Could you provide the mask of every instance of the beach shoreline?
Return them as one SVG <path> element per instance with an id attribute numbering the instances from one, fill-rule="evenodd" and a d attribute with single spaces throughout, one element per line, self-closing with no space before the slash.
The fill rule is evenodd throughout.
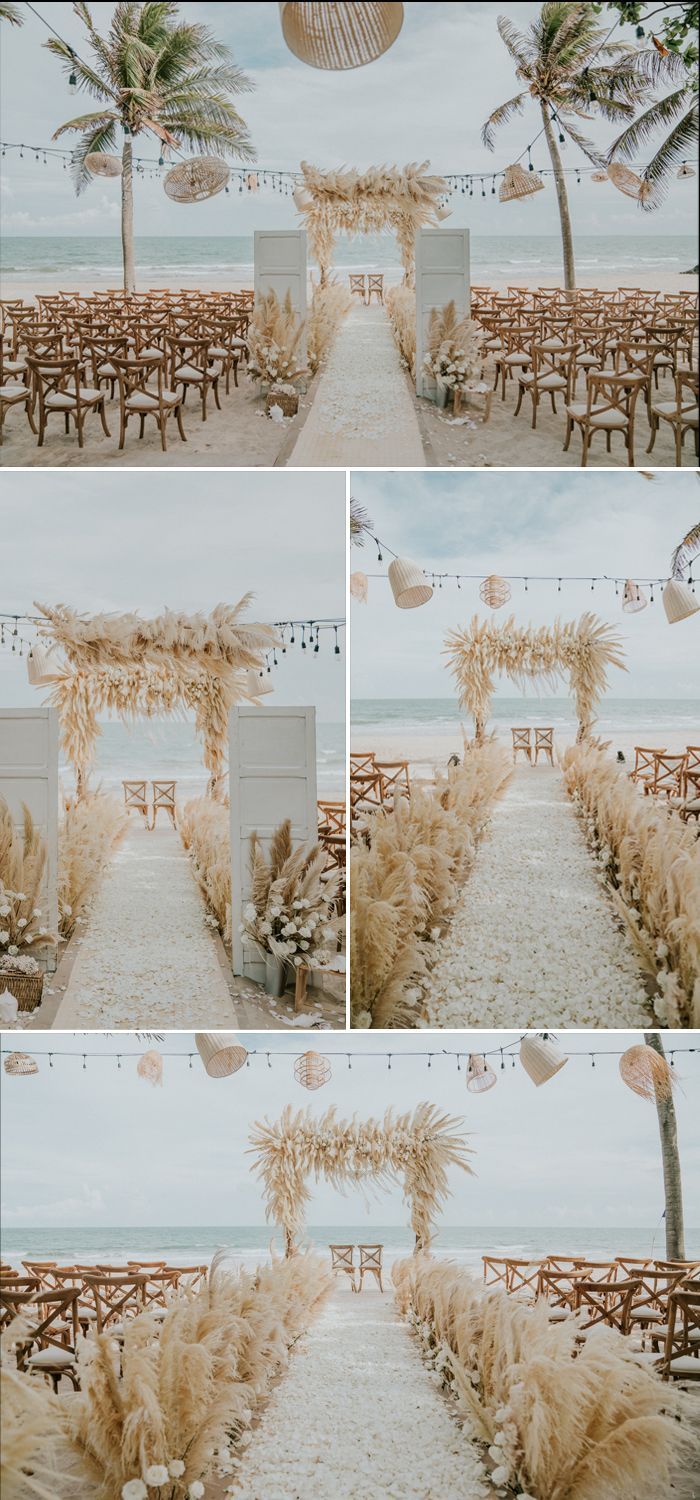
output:
<path id="1" fill-rule="evenodd" d="M 464 755 L 462 727 L 456 723 L 453 729 L 434 730 L 424 733 L 411 729 L 404 731 L 399 728 L 374 732 L 371 725 L 351 725 L 351 753 L 372 751 L 378 761 L 407 760 L 416 779 L 432 779 L 436 768 L 444 770 L 451 755 Z M 600 739 L 609 746 L 608 754 L 613 758 L 619 750 L 624 754 L 628 770 L 634 765 L 634 745 L 652 745 L 674 754 L 681 753 L 692 740 L 688 731 L 666 730 L 660 737 L 658 724 L 648 730 L 611 732 L 601 732 Z M 575 732 L 554 732 L 555 760 L 562 757 L 565 750 L 575 744 Z M 498 723 L 489 727 L 489 732 L 508 750 L 512 750 L 512 739 L 509 726 Z M 539 719 L 542 726 L 547 724 L 547 715 L 545 709 Z M 473 732 L 464 725 L 468 738 Z M 520 755 L 517 762 L 523 763 L 524 758 Z"/>

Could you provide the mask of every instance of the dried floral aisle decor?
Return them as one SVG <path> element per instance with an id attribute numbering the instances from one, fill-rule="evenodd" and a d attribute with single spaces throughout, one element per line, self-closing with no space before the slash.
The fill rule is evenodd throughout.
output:
<path id="1" fill-rule="evenodd" d="M 402 170 L 395 166 L 374 167 L 363 173 L 351 168 L 324 171 L 306 162 L 301 163 L 302 181 L 294 197 L 308 235 L 310 251 L 319 268 L 322 285 L 327 279 L 332 265 L 335 241 L 338 234 L 344 232 L 352 235 L 388 232 L 395 234 L 399 248 L 406 283 L 412 285 L 415 278 L 415 240 L 418 229 L 429 225 L 437 226 L 442 219 L 441 205 L 449 195 L 449 186 L 443 178 L 429 173 L 429 161 L 408 163 Z"/>
<path id="2" fill-rule="evenodd" d="M 461 1130 L 463 1121 L 442 1114 L 433 1103 L 421 1102 L 410 1115 L 387 1110 L 384 1118 L 337 1120 L 333 1106 L 315 1120 L 309 1112 L 287 1106 L 278 1120 L 256 1122 L 250 1134 L 253 1170 L 263 1183 L 267 1219 L 284 1228 L 287 1256 L 292 1255 L 304 1231 L 305 1211 L 312 1197 L 307 1179 L 322 1177 L 341 1191 L 347 1186 L 372 1182 L 378 1189 L 399 1182 L 403 1187 L 417 1249 L 429 1249 L 437 1215 L 449 1196 L 447 1168 L 454 1165 L 471 1174 L 471 1150 Z"/>

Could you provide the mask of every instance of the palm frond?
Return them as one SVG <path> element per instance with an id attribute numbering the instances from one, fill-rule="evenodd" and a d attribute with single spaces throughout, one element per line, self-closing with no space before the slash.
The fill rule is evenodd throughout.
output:
<path id="1" fill-rule="evenodd" d="M 15 26 L 22 26 L 23 20 L 21 13 L 16 5 L 9 3 L 0 3 L 0 20 L 4 20 Z"/>
<path id="2" fill-rule="evenodd" d="M 593 163 L 598 166 L 604 165 L 604 156 L 594 144 L 580 133 L 572 123 L 570 117 L 566 114 L 562 113 L 559 117 L 564 130 L 589 159 Z"/>
<path id="3" fill-rule="evenodd" d="M 671 575 L 678 578 L 682 577 L 684 571 L 700 552 L 700 521 L 691 527 L 682 540 L 674 550 L 671 560 Z"/>
<path id="4" fill-rule="evenodd" d="M 482 142 L 489 149 L 493 149 L 495 144 L 495 132 L 500 126 L 505 124 L 517 113 L 522 114 L 528 96 L 524 91 L 497 107 L 492 113 L 482 128 L 481 135 Z"/>
<path id="5" fill-rule="evenodd" d="M 685 159 L 690 148 L 698 140 L 698 107 L 696 101 L 691 108 L 673 128 L 643 172 L 642 176 L 646 190 L 640 201 L 640 206 L 646 211 L 654 211 L 665 199 L 672 170 Z"/>
<path id="6" fill-rule="evenodd" d="M 364 545 L 366 535 L 372 532 L 374 524 L 365 507 L 352 496 L 350 502 L 350 538 L 353 545 L 360 547 Z"/>
<path id="7" fill-rule="evenodd" d="M 500 36 L 511 56 L 525 77 L 530 69 L 535 63 L 535 54 L 531 41 L 513 26 L 509 18 L 505 16 L 499 16 L 497 20 L 497 26 Z"/>
<path id="8" fill-rule="evenodd" d="M 637 159 L 649 140 L 657 135 L 662 128 L 668 129 L 683 111 L 688 99 L 687 89 L 683 88 L 653 103 L 617 137 L 610 147 L 606 157 L 608 161 L 621 158 L 631 160 Z M 697 121 L 697 104 L 694 104 L 695 116 Z"/>

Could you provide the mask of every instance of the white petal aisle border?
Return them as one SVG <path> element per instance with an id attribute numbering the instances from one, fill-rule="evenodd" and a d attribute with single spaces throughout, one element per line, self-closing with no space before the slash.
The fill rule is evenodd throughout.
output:
<path id="1" fill-rule="evenodd" d="M 473 1445 L 451 1416 L 436 1383 L 424 1367 L 415 1341 L 399 1318 L 390 1295 L 368 1292 L 356 1297 L 338 1291 L 314 1329 L 295 1353 L 287 1375 L 275 1392 L 237 1467 L 238 1481 L 232 1491 L 237 1500 L 287 1500 L 299 1496 L 311 1500 L 429 1500 L 483 1500 L 495 1492 L 484 1481 L 484 1471 Z"/>
<path id="2" fill-rule="evenodd" d="M 428 1024 L 442 1027 L 483 1025 L 530 1027 L 540 1025 L 545 1015 L 549 1026 L 631 1026 L 645 1025 L 651 1013 L 635 952 L 627 933 L 620 929 L 598 876 L 557 769 L 518 767 L 502 800 L 493 807 L 490 827 L 483 839 L 448 934 L 426 986 L 425 1010 Z"/>

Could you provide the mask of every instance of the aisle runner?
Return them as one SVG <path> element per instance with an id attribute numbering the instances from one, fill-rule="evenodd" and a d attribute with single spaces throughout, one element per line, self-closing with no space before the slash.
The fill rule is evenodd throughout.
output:
<path id="1" fill-rule="evenodd" d="M 521 764 L 496 806 L 429 984 L 427 1007 L 428 1023 L 444 1027 L 537 1027 L 546 1022 L 551 1026 L 641 1026 L 649 1020 L 649 1009 L 631 938 L 618 926 L 608 897 L 601 884 L 558 769 L 542 765 L 534 768 Z"/>
<path id="2" fill-rule="evenodd" d="M 386 312 L 376 304 L 368 308 L 355 305 L 344 320 L 317 386 L 314 402 L 287 466 L 385 466 L 424 467 L 425 459 L 415 412 Z"/>
<path id="3" fill-rule="evenodd" d="M 291 1356 L 291 1365 L 276 1389 L 242 1458 L 238 1482 L 231 1491 L 236 1500 L 379 1500 L 481 1500 L 495 1492 L 482 1481 L 483 1469 L 468 1439 L 449 1414 L 447 1404 L 422 1363 L 416 1342 L 395 1311 L 392 1293 L 365 1292 L 358 1296 L 339 1288 L 316 1326 Z"/>
<path id="4" fill-rule="evenodd" d="M 130 821 L 126 838 L 119 847 L 95 899 L 85 932 L 55 1024 L 60 1027 L 148 1026 L 149 1030 L 201 1026 L 211 1029 L 232 1024 L 234 1010 L 212 937 L 205 924 L 205 909 L 178 834 L 170 827 L 161 826 L 151 833 Z"/>

